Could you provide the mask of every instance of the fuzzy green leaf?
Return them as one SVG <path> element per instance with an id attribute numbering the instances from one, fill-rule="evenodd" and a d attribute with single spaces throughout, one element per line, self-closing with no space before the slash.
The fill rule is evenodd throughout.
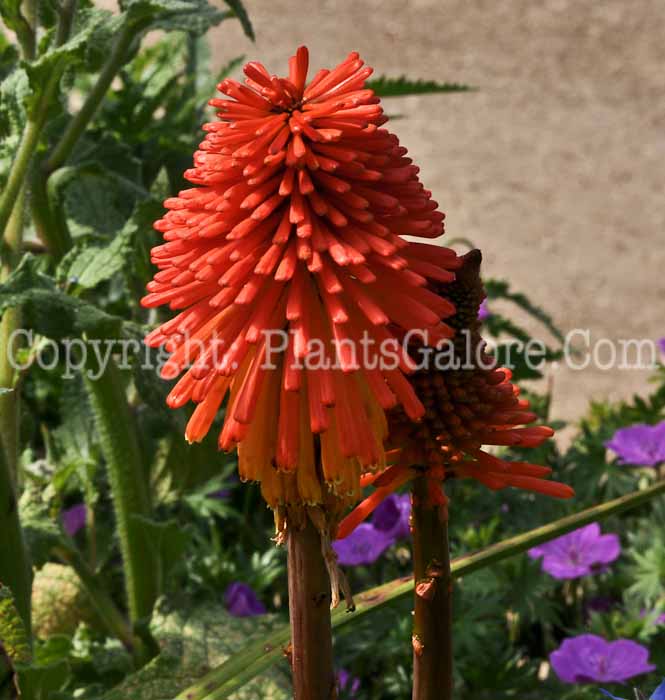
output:
<path id="1" fill-rule="evenodd" d="M 56 280 L 88 289 L 93 288 L 102 282 L 110 279 L 116 274 L 126 268 L 134 248 L 137 236 L 149 228 L 150 224 L 161 211 L 161 206 L 153 201 L 147 200 L 136 205 L 133 215 L 107 246 L 92 246 L 78 245 L 63 258 L 56 273 Z"/>
<path id="2" fill-rule="evenodd" d="M 198 35 L 205 33 L 209 28 L 218 24 L 230 16 L 228 12 L 220 11 L 205 0 L 126 0 L 121 3 L 121 8 L 125 11 L 130 22 L 140 23 L 143 27 L 148 25 L 152 28 L 168 31 L 182 31 Z"/>
<path id="3" fill-rule="evenodd" d="M 366 87 L 371 89 L 380 97 L 399 97 L 424 94 L 447 93 L 467 92 L 473 89 L 469 86 L 457 83 L 439 83 L 435 81 L 417 80 L 411 80 L 404 76 L 396 78 L 391 78 L 382 76 L 366 82 Z"/>
<path id="4" fill-rule="evenodd" d="M 0 646 L 14 667 L 29 664 L 32 658 L 28 637 L 15 604 L 11 590 L 0 583 Z"/>
<path id="5" fill-rule="evenodd" d="M 88 46 L 91 39 L 105 22 L 109 21 L 110 13 L 94 8 L 84 8 L 77 13 L 74 30 L 70 39 L 60 46 L 47 48 L 35 61 L 24 63 L 34 95 L 39 95 L 53 74 L 61 74 L 65 69 L 85 59 Z M 43 43 L 47 43 L 56 34 L 53 28 Z"/>
<path id="6" fill-rule="evenodd" d="M 48 181 L 49 200 L 61 205 L 68 229 L 74 238 L 82 236 L 108 236 L 120 230 L 131 215 L 135 202 L 146 197 L 147 192 L 131 181 L 93 162 L 86 162 L 78 165 L 61 168 Z"/>
<path id="7" fill-rule="evenodd" d="M 219 603 L 209 602 L 189 610 L 181 604 L 172 610 L 164 603 L 159 604 L 151 623 L 151 632 L 160 645 L 162 653 L 145 667 L 125 680 L 122 684 L 103 696 L 102 700 L 125 700 L 129 698 L 140 698 L 144 700 L 170 700 L 181 690 L 211 668 L 223 662 L 245 644 L 248 637 L 264 633 L 271 627 L 272 619 L 268 617 L 245 619 L 231 617 Z M 287 700 L 291 695 L 287 689 L 288 681 L 280 674 L 273 672 L 269 676 L 249 682 L 234 698 L 238 700 Z"/>
<path id="8" fill-rule="evenodd" d="M 9 74 L 0 84 L 0 171 L 4 180 L 12 162 L 26 122 L 26 107 L 28 103 L 31 91 L 28 76 L 23 68 L 18 68 Z"/>
<path id="9" fill-rule="evenodd" d="M 233 14 L 237 17 L 241 24 L 245 35 L 253 41 L 255 41 L 255 35 L 253 27 L 248 14 L 241 0 L 225 0 L 226 4 L 231 10 Z"/>
<path id="10" fill-rule="evenodd" d="M 119 317 L 113 316 L 90 304 L 68 295 L 57 287 L 53 279 L 38 270 L 39 260 L 28 253 L 22 260 L 17 268 L 0 288 L 0 313 L 9 308 L 21 307 L 23 326 L 51 338 L 58 339 L 86 334 L 95 338 L 119 337 L 123 321 Z"/>

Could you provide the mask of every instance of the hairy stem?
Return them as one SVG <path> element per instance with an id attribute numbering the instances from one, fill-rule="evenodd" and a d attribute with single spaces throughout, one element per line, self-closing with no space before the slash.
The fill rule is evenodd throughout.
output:
<path id="1" fill-rule="evenodd" d="M 330 580 L 322 553 L 320 535 L 309 518 L 305 516 L 303 526 L 291 525 L 287 535 L 288 559 L 288 584 L 291 631 L 291 660 L 295 700 L 330 700 L 333 696 L 335 684 L 333 660 L 330 606 L 331 602 Z"/>
<path id="2" fill-rule="evenodd" d="M 31 622 L 31 598 L 32 578 L 31 567 L 19 520 L 15 483 L 4 457 L 4 452 L 0 449 L 0 582 L 10 588 L 13 594 L 17 608 L 30 638 Z"/>
<path id="3" fill-rule="evenodd" d="M 412 494 L 412 514 L 414 581 L 415 587 L 413 629 L 413 700 L 451 700 L 453 683 L 451 571 L 448 540 L 448 517 L 447 508 L 429 503 L 427 478 L 419 477 L 414 482 Z"/>
<path id="4" fill-rule="evenodd" d="M 150 516 L 150 500 L 135 425 L 128 405 L 122 376 L 110 357 L 108 363 L 101 373 L 98 366 L 88 368 L 100 377 L 92 380 L 87 374 L 85 381 L 90 397 L 96 425 L 107 467 L 124 566 L 125 582 L 131 622 L 136 623 L 150 617 L 157 595 L 158 574 L 156 556 L 143 532 L 144 528 L 140 518 Z"/>
<path id="5" fill-rule="evenodd" d="M 0 320 L 0 390 L 9 390 L 0 394 L 0 440 L 8 470 L 13 479 L 17 479 L 19 444 L 19 421 L 20 397 L 15 389 L 16 379 L 16 372 L 13 361 L 16 349 L 14 334 L 20 327 L 21 319 L 20 309 L 6 309 Z M 21 187 L 13 210 L 6 227 L 4 240 L 6 257 L 0 269 L 0 282 L 5 281 L 18 261 L 21 251 L 24 219 L 23 214 L 25 189 Z"/>

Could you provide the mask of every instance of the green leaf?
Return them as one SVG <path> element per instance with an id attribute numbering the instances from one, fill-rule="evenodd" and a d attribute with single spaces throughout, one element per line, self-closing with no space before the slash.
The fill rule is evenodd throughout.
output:
<path id="1" fill-rule="evenodd" d="M 18 62 L 19 56 L 17 49 L 3 34 L 0 34 L 0 80 L 5 78 L 15 67 L 16 63 Z"/>
<path id="2" fill-rule="evenodd" d="M 120 230 L 131 215 L 135 202 L 147 197 L 148 193 L 135 183 L 127 179 L 95 162 L 86 162 L 78 165 L 61 168 L 49 178 L 48 187 L 49 200 L 61 207 L 72 237 L 87 236 L 106 237 Z"/>
<path id="3" fill-rule="evenodd" d="M 36 489 L 25 490 L 20 500 L 19 505 L 21 523 L 23 531 L 31 556 L 33 566 L 39 568 L 52 559 L 54 549 L 63 543 L 63 533 L 49 511 L 48 505 L 39 499 L 41 494 L 36 493 Z"/>
<path id="4" fill-rule="evenodd" d="M 18 684 L 21 695 L 36 700 L 48 700 L 51 693 L 62 689 L 68 681 L 70 674 L 69 664 L 65 661 L 61 661 L 50 665 L 37 665 L 24 668 L 19 670 L 18 677 Z"/>
<path id="5" fill-rule="evenodd" d="M 230 8 L 233 13 L 239 20 L 246 36 L 255 42 L 255 35 L 253 27 L 248 14 L 241 0 L 225 0 L 226 5 Z"/>
<path id="6" fill-rule="evenodd" d="M 124 0 L 121 4 L 121 8 L 125 11 L 130 22 L 137 22 L 144 26 L 148 23 L 151 28 L 160 29 L 167 31 L 181 31 L 199 35 L 203 34 L 210 28 L 218 24 L 229 17 L 229 13 L 220 11 L 205 0 Z"/>
<path id="7" fill-rule="evenodd" d="M 435 81 L 417 80 L 411 80 L 404 76 L 396 78 L 391 78 L 382 76 L 366 82 L 366 87 L 371 89 L 380 97 L 398 97 L 423 94 L 446 93 L 467 92 L 474 89 L 469 86 L 457 83 L 439 83 Z"/>
<path id="8" fill-rule="evenodd" d="M 90 289 L 109 279 L 122 270 L 126 270 L 135 247 L 136 238 L 148 229 L 151 223 L 162 211 L 161 205 L 154 201 L 148 200 L 137 204 L 133 214 L 109 244 L 105 246 L 87 246 L 79 244 L 65 256 L 58 267 L 55 277 L 58 281 L 76 285 L 83 288 Z"/>
<path id="9" fill-rule="evenodd" d="M 35 61 L 23 64 L 28 75 L 34 96 L 40 95 L 42 90 L 52 76 L 60 74 L 66 69 L 85 59 L 89 42 L 99 29 L 101 25 L 109 20 L 109 12 L 94 8 L 84 8 L 77 13 L 73 32 L 69 40 L 60 46 L 55 47 L 48 45 L 55 35 L 55 29 L 51 29 L 45 38 L 41 43 L 47 47 Z"/>
<path id="10" fill-rule="evenodd" d="M 222 663 L 246 643 L 247 638 L 266 632 L 274 622 L 273 618 L 268 616 L 257 618 L 237 618 L 230 616 L 217 602 L 207 602 L 191 609 L 180 604 L 172 609 L 163 601 L 158 607 L 151 623 L 151 631 L 163 651 L 158 657 L 104 696 L 101 700 L 125 700 L 130 697 L 145 700 L 169 700 L 208 669 Z M 286 700 L 291 697 L 285 674 L 272 673 L 249 683 L 234 697 L 238 700 Z"/>
<path id="11" fill-rule="evenodd" d="M 4 180 L 14 157 L 27 119 L 26 108 L 31 92 L 28 76 L 23 68 L 17 68 L 6 77 L 0 84 L 0 172 Z"/>
<path id="12" fill-rule="evenodd" d="M 190 539 L 188 534 L 179 523 L 173 520 L 164 522 L 158 522 L 140 515 L 134 515 L 132 519 L 140 524 L 140 530 L 142 534 L 144 547 L 155 553 L 155 560 L 159 562 L 159 571 L 152 572 L 157 580 L 157 589 L 160 593 L 164 593 L 166 581 L 177 564 L 181 562 Z"/>
<path id="13" fill-rule="evenodd" d="M 119 317 L 113 316 L 90 304 L 68 295 L 56 286 L 55 280 L 39 271 L 39 259 L 27 253 L 4 284 L 0 285 L 0 313 L 9 308 L 21 307 L 23 326 L 45 336 L 55 339 L 85 335 L 96 338 L 118 338 L 121 331 L 122 321 Z"/>
<path id="14" fill-rule="evenodd" d="M 13 595 L 10 589 L 0 583 L 0 649 L 9 659 L 13 667 L 29 664 L 32 658 L 28 637 L 24 626 L 15 604 Z"/>

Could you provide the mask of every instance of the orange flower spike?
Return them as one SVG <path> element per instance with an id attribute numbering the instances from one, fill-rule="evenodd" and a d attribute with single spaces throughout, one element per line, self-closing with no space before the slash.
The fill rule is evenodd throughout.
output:
<path id="1" fill-rule="evenodd" d="M 445 321 L 455 308 L 431 290 L 433 283 L 451 282 L 459 262 L 453 251 L 423 243 L 408 243 L 401 234 L 431 239 L 442 235 L 444 216 L 418 179 L 418 171 L 395 136 L 381 126 L 387 121 L 377 97 L 364 84 L 371 71 L 354 51 L 334 70 L 322 70 L 307 84 L 308 50 L 301 46 L 289 60 L 288 78 L 273 76 L 259 61 L 246 64 L 244 84 L 228 78 L 217 87 L 225 96 L 210 100 L 220 120 L 203 126 L 206 136 L 185 176 L 194 186 L 165 201 L 167 212 L 155 225 L 165 241 L 151 252 L 157 271 L 142 302 L 147 307 L 166 305 L 181 312 L 148 335 L 146 343 L 172 353 L 162 373 L 169 380 L 184 372 L 168 399 L 174 409 L 191 400 L 198 404 L 186 430 L 188 440 L 203 439 L 225 398 L 230 394 L 219 442 L 223 450 L 238 447 L 241 477 L 262 481 L 264 494 L 272 507 L 298 500 L 320 504 L 325 495 L 315 481 L 321 477 L 329 492 L 351 502 L 359 495 L 361 474 L 384 468 L 385 410 L 400 403 L 411 417 L 423 416 L 424 407 L 402 373 L 413 371 L 407 352 L 398 352 L 399 368 L 384 371 L 364 362 L 348 348 L 367 336 L 376 344 L 398 340 L 411 330 L 425 330 L 434 341 L 454 334 Z M 319 438 L 325 445 L 325 469 L 318 471 L 312 463 Z M 315 341 L 324 345 L 318 356 L 334 366 L 308 366 Z"/>

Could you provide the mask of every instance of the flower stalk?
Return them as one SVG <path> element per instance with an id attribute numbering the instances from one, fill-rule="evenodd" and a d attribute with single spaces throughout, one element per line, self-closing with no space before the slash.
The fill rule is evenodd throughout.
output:
<path id="1" fill-rule="evenodd" d="M 124 384 L 116 365 L 111 361 L 98 379 L 85 378 L 94 413 L 95 421 L 107 467 L 124 566 L 126 590 L 131 622 L 135 624 L 149 617 L 157 596 L 156 554 L 147 544 L 141 519 L 150 516 L 150 502 L 147 481 L 140 452 L 138 438 L 125 394 Z"/>
<path id="2" fill-rule="evenodd" d="M 335 681 L 333 663 L 331 616 L 330 612 L 331 598 L 330 580 L 322 550 L 320 534 L 308 515 L 304 514 L 302 522 L 291 522 L 287 532 L 289 606 L 292 640 L 290 650 L 295 700 L 330 700 L 334 695 Z"/>
<path id="3" fill-rule="evenodd" d="M 413 632 L 413 700 L 449 700 L 452 696 L 453 677 L 452 634 L 452 581 L 448 541 L 448 513 L 445 505 L 431 504 L 429 495 L 427 477 L 421 476 L 414 481 L 412 493 L 412 514 L 414 581 L 415 586 Z"/>

